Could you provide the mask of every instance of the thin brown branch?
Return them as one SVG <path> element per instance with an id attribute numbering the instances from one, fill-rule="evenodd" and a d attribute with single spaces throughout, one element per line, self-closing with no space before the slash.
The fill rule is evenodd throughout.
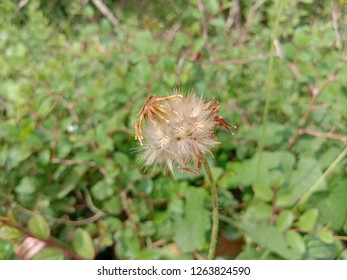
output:
<path id="1" fill-rule="evenodd" d="M 100 172 L 102 174 L 105 176 L 107 175 L 107 171 L 105 168 L 97 166 L 96 162 L 92 161 L 86 161 L 71 159 L 61 159 L 54 157 L 51 159 L 51 163 L 54 164 L 61 164 L 65 165 L 70 166 L 76 165 L 93 167 L 97 168 Z"/>
<path id="2" fill-rule="evenodd" d="M 96 258 L 96 256 L 97 256 L 102 245 L 102 243 L 105 237 L 106 232 L 106 228 L 105 225 L 100 224 L 99 227 L 97 242 L 95 245 L 95 253 L 94 258 Z"/>
<path id="3" fill-rule="evenodd" d="M 95 167 L 97 166 L 95 162 L 91 161 L 85 161 L 69 159 L 65 159 L 53 158 L 51 159 L 51 163 L 56 164 L 61 164 L 69 166 L 76 165 L 86 165 L 91 167 Z"/>
<path id="4" fill-rule="evenodd" d="M 274 44 L 276 55 L 279 59 L 283 60 L 284 58 L 281 46 L 281 44 L 278 38 L 277 37 L 274 41 Z M 289 69 L 290 69 L 293 74 L 297 79 L 301 77 L 301 74 L 299 70 L 296 65 L 292 63 L 288 63 L 287 65 Z"/>
<path id="5" fill-rule="evenodd" d="M 256 3 L 251 6 L 246 17 L 246 22 L 241 35 L 239 39 L 238 40 L 238 44 L 241 45 L 246 39 L 249 33 L 252 28 L 253 23 L 255 16 L 256 11 L 265 3 L 265 0 L 258 0 Z"/>
<path id="6" fill-rule="evenodd" d="M 319 95 L 331 82 L 336 80 L 336 76 L 330 75 L 323 83 L 319 88 L 317 85 L 309 86 L 312 96 L 310 103 L 305 112 L 303 118 L 305 123 L 294 133 L 293 137 L 289 140 L 288 149 L 291 149 L 301 134 L 310 134 L 319 137 L 329 138 L 338 140 L 344 142 L 344 139 L 336 139 L 336 136 L 341 137 L 330 133 L 324 133 L 316 132 L 309 130 L 305 128 L 308 123 L 309 118 L 312 111 L 314 107 L 317 107 L 316 102 Z M 296 65 L 292 63 L 288 63 L 288 67 L 297 79 L 301 77 L 301 74 L 298 69 Z M 281 48 L 280 42 L 277 38 L 274 43 L 276 53 L 279 58 L 283 60 L 283 54 Z M 316 79 L 318 79 L 318 73 L 316 73 Z M 340 136 L 343 137 L 345 136 Z"/>
<path id="7" fill-rule="evenodd" d="M 82 260 L 83 258 L 73 251 L 64 246 L 65 245 L 60 244 L 60 241 L 56 240 L 51 237 L 47 239 L 41 239 L 34 236 L 28 231 L 24 229 L 20 226 L 11 222 L 6 218 L 4 217 L 0 217 L 0 223 L 4 224 L 5 225 L 16 229 L 25 235 L 25 236 L 34 238 L 43 242 L 48 246 L 54 248 L 60 249 L 63 252 L 65 256 L 71 257 L 73 259 Z"/>
<path id="8" fill-rule="evenodd" d="M 167 40 L 169 43 L 169 45 L 172 45 L 172 43 L 174 40 L 177 32 L 181 27 L 181 23 L 179 22 L 175 22 L 172 26 L 167 32 L 166 34 L 167 34 L 166 36 Z"/>
<path id="9" fill-rule="evenodd" d="M 79 118 L 74 108 L 74 107 L 73 103 L 68 102 L 62 95 L 53 95 L 52 98 L 59 103 L 63 104 L 65 107 L 69 112 L 72 118 L 75 122 L 79 123 Z"/>
<path id="10" fill-rule="evenodd" d="M 92 223 L 104 217 L 106 214 L 102 212 L 96 212 L 94 215 L 88 218 L 81 220 L 74 221 L 67 218 L 60 218 L 55 220 L 56 223 L 69 225 L 74 226 L 78 226 L 87 225 Z"/>
<path id="11" fill-rule="evenodd" d="M 204 61 L 203 64 L 206 65 L 215 65 L 213 64 L 222 65 L 233 65 L 231 64 L 240 65 L 247 64 L 256 61 L 263 60 L 269 58 L 270 55 L 268 54 L 259 54 L 259 55 L 247 57 L 245 58 L 233 58 L 225 60 L 216 60 Z"/>
<path id="12" fill-rule="evenodd" d="M 302 134 L 306 134 L 321 138 L 325 138 L 335 140 L 340 141 L 346 145 L 347 145 L 347 135 L 340 135 L 334 134 L 330 132 L 327 133 L 316 131 L 309 129 L 302 129 L 300 132 L 301 136 Z"/>
<path id="13" fill-rule="evenodd" d="M 279 58 L 283 59 L 283 53 L 281 48 L 279 39 L 277 37 L 274 41 L 274 45 L 276 54 Z"/>
<path id="14" fill-rule="evenodd" d="M 112 13 L 104 3 L 100 0 L 91 0 L 92 2 L 101 13 L 102 14 L 112 23 L 114 27 L 118 28 L 120 26 L 120 22 L 119 21 Z"/>
<path id="15" fill-rule="evenodd" d="M 179 79 L 181 72 L 182 74 L 184 63 L 185 65 L 186 57 L 187 57 L 186 50 L 184 49 L 182 49 L 180 53 L 180 54 L 177 65 L 176 72 L 176 81 L 177 85 L 180 85 L 180 77 Z"/>
<path id="16" fill-rule="evenodd" d="M 205 5 L 203 1 L 202 0 L 198 0 L 197 2 L 197 6 L 202 15 L 202 19 L 200 21 L 200 25 L 202 36 L 206 45 L 207 42 L 208 40 L 208 26 L 209 24 L 208 19 L 205 12 Z"/>
<path id="17" fill-rule="evenodd" d="M 308 124 L 310 115 L 314 107 L 321 92 L 332 82 L 336 80 L 336 77 L 331 75 L 326 79 L 320 87 L 316 84 L 313 86 L 309 86 L 312 96 L 310 103 L 305 112 L 303 118 L 303 124 L 300 126 L 289 140 L 288 145 L 288 149 L 290 150 L 296 142 L 300 136 L 307 125 Z"/>
<path id="18" fill-rule="evenodd" d="M 205 259 L 202 255 L 197 252 L 193 252 L 194 259 L 199 260 L 205 260 Z"/>
<path id="19" fill-rule="evenodd" d="M 332 0 L 331 2 L 330 0 L 331 13 L 332 21 L 335 34 L 335 37 L 336 47 L 340 48 L 342 45 L 342 39 L 339 30 L 338 19 L 339 21 L 340 14 L 338 10 L 338 4 L 335 2 L 337 1 Z"/>
<path id="20" fill-rule="evenodd" d="M 125 190 L 121 190 L 120 195 L 122 203 L 122 206 L 124 211 L 130 220 L 133 228 L 138 235 L 139 235 L 140 232 L 138 228 L 132 212 L 130 209 L 130 208 L 126 192 Z"/>
<path id="21" fill-rule="evenodd" d="M 15 14 L 18 14 L 20 11 L 21 10 L 31 1 L 29 0 L 21 0 L 18 4 L 15 11 Z"/>
<path id="22" fill-rule="evenodd" d="M 240 29 L 241 25 L 241 16 L 240 1 L 238 0 L 233 0 L 232 5 L 229 10 L 228 18 L 227 18 L 225 26 L 225 31 L 228 32 L 230 31 L 233 26 L 234 26 L 238 29 Z"/>
<path id="23" fill-rule="evenodd" d="M 293 74 L 297 79 L 301 77 L 301 74 L 298 68 L 295 64 L 291 63 L 289 63 L 288 66 L 291 71 Z"/>
<path id="24" fill-rule="evenodd" d="M 158 240 L 152 243 L 151 246 L 152 248 L 156 247 L 160 247 L 164 245 L 165 243 L 166 245 L 166 241 L 165 239 L 162 239 Z"/>

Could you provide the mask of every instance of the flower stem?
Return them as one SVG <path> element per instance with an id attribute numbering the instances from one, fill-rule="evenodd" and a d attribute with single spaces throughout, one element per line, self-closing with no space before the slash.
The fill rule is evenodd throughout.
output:
<path id="1" fill-rule="evenodd" d="M 211 192 L 212 196 L 212 230 L 210 242 L 210 246 L 208 254 L 208 260 L 210 260 L 214 259 L 218 235 L 219 220 L 218 205 L 218 191 L 216 185 L 216 183 L 208 163 L 205 157 L 202 157 L 202 162 L 203 164 L 210 181 Z"/>

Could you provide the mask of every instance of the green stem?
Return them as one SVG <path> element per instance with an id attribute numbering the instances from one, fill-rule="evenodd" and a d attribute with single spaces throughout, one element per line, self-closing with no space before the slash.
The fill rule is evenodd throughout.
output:
<path id="1" fill-rule="evenodd" d="M 260 179 L 260 173 L 262 162 L 262 153 L 267 132 L 268 115 L 270 107 L 270 103 L 273 92 L 273 86 L 274 88 L 273 81 L 274 77 L 273 73 L 273 69 L 275 53 L 275 46 L 274 42 L 278 35 L 278 31 L 281 17 L 283 10 L 286 1 L 282 0 L 283 1 L 277 1 L 276 14 L 273 28 L 271 29 L 270 46 L 270 54 L 268 68 L 265 83 L 266 96 L 262 119 L 262 125 L 261 136 L 259 142 L 258 150 L 257 150 L 259 154 L 257 159 L 256 178 L 256 184 L 258 184 Z"/>
<path id="2" fill-rule="evenodd" d="M 218 191 L 216 185 L 216 183 L 208 163 L 205 157 L 202 157 L 202 162 L 203 164 L 210 181 L 211 187 L 210 185 L 212 197 L 212 230 L 210 242 L 210 246 L 208 254 L 208 260 L 213 260 L 215 256 L 215 253 L 218 235 L 219 220 L 218 205 Z"/>
<path id="3" fill-rule="evenodd" d="M 347 146 L 342 152 L 334 161 L 324 173 L 312 186 L 307 192 L 297 203 L 297 207 L 302 207 L 303 205 L 320 186 L 321 184 L 330 174 L 336 167 L 341 160 L 346 156 L 347 152 Z"/>

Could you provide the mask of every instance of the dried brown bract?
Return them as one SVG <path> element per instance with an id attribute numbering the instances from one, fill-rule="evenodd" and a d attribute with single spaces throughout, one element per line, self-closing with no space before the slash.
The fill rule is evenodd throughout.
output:
<path id="1" fill-rule="evenodd" d="M 169 109 L 168 107 L 158 102 L 165 101 L 172 101 L 177 100 L 183 96 L 175 93 L 175 95 L 171 95 L 166 97 L 164 96 L 156 96 L 150 95 L 146 100 L 143 106 L 137 116 L 139 116 L 139 120 L 134 123 L 135 133 L 135 139 L 139 140 L 141 146 L 143 145 L 142 124 L 143 120 L 147 120 L 148 119 L 152 122 L 165 121 L 169 121 L 165 117 L 165 111 Z"/>

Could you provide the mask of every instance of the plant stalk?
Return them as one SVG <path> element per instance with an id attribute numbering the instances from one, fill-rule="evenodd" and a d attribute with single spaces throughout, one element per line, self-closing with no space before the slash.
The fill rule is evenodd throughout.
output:
<path id="1" fill-rule="evenodd" d="M 217 188 L 216 183 L 209 165 L 205 157 L 202 157 L 202 162 L 203 164 L 210 181 L 210 185 L 212 197 L 212 229 L 210 242 L 210 246 L 207 259 L 209 260 L 213 260 L 215 256 L 215 253 L 218 236 L 219 222 L 218 198 L 218 192 Z"/>

